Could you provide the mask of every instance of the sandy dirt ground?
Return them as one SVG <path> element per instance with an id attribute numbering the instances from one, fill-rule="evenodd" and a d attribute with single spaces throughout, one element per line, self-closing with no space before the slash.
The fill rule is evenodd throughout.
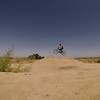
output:
<path id="1" fill-rule="evenodd" d="M 100 64 L 88 64 L 82 63 L 73 59 L 69 58 L 57 58 L 49 57 L 35 62 L 32 64 L 32 68 L 30 72 L 28 73 L 0 73 L 0 100 L 100 100 Z"/>

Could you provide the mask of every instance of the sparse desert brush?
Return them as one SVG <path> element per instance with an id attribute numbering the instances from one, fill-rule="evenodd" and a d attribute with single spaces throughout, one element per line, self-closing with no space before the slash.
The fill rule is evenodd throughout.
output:
<path id="1" fill-rule="evenodd" d="M 7 57 L 8 58 L 4 57 L 2 58 L 0 58 L 0 72 L 12 72 L 16 73 L 29 72 L 31 68 L 31 64 L 28 64 L 28 65 L 24 63 L 23 65 L 23 63 L 19 63 L 15 64 L 16 63 L 12 64 L 11 60 Z"/>
<path id="2" fill-rule="evenodd" d="M 29 71 L 31 67 L 29 64 L 29 66 L 25 66 L 26 62 L 24 61 L 27 61 L 19 58 L 18 60 L 17 58 L 18 62 L 16 63 L 15 64 L 12 60 L 15 58 L 12 58 L 12 50 L 9 50 L 5 52 L 7 53 L 2 57 L 0 59 L 0 72 L 16 72 L 14 73 L 23 72 L 29 72 Z"/>
<path id="3" fill-rule="evenodd" d="M 31 64 L 27 64 L 19 63 L 17 64 L 13 64 L 12 68 L 11 66 L 12 71 L 10 72 L 18 73 L 29 72 L 31 68 Z"/>
<path id="4" fill-rule="evenodd" d="M 39 54 L 35 54 L 28 56 L 30 57 L 26 57 L 16 58 L 12 57 L 13 51 L 11 48 L 10 50 L 6 51 L 6 54 L 2 57 L 0 59 L 0 72 L 16 72 L 14 73 L 23 72 L 29 72 L 31 68 L 31 64 L 36 60 L 42 59 L 45 57 L 41 57 Z"/>
<path id="5" fill-rule="evenodd" d="M 11 59 L 11 55 L 12 51 L 10 50 L 8 50 L 4 56 L 0 58 L 0 71 L 3 72 L 7 72 L 11 71 L 11 67 L 10 69 L 11 64 L 10 59 Z"/>
<path id="6" fill-rule="evenodd" d="M 0 71 L 3 72 L 7 72 L 11 70 L 10 67 L 11 66 L 10 61 L 8 58 L 4 57 L 0 59 Z"/>
<path id="7" fill-rule="evenodd" d="M 76 59 L 85 63 L 100 63 L 100 57 L 84 57 L 80 58 L 76 58 Z"/>
<path id="8" fill-rule="evenodd" d="M 30 60 L 34 59 L 39 60 L 39 59 L 43 59 L 45 57 L 43 57 L 36 53 L 37 54 L 33 54 L 29 56 L 28 55 L 28 59 L 32 59 Z"/>

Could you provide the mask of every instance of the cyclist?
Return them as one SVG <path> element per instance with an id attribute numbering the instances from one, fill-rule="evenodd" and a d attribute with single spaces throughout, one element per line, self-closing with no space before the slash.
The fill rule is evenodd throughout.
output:
<path id="1" fill-rule="evenodd" d="M 64 48 L 62 44 L 60 43 L 58 46 L 59 53 L 62 53 Z"/>

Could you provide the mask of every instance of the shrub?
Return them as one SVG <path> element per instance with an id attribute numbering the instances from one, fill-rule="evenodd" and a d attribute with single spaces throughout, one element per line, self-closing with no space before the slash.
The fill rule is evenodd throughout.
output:
<path id="1" fill-rule="evenodd" d="M 3 72 L 10 72 L 11 70 L 10 66 L 11 68 L 11 62 L 10 61 L 12 53 L 12 50 L 11 49 L 5 52 L 7 53 L 3 56 L 5 57 L 1 57 L 0 60 L 0 71 Z"/>
<path id="2" fill-rule="evenodd" d="M 3 72 L 9 72 L 11 70 L 10 66 L 11 68 L 11 63 L 9 58 L 4 57 L 0 59 L 0 71 Z"/>
<path id="3" fill-rule="evenodd" d="M 19 64 L 15 64 L 13 67 L 12 65 L 11 72 L 17 73 L 21 72 L 19 73 L 28 72 L 29 72 L 31 68 L 31 64 L 27 64 L 29 65 L 20 63 Z"/>
<path id="4" fill-rule="evenodd" d="M 0 71 L 2 72 L 6 72 L 10 71 L 10 65 L 11 67 L 10 60 L 7 58 L 1 58 L 0 61 Z"/>
<path id="5" fill-rule="evenodd" d="M 43 59 L 45 57 L 42 57 L 38 54 L 37 53 L 32 55 L 31 55 L 27 58 L 32 59 Z"/>
<path id="6" fill-rule="evenodd" d="M 97 63 L 100 63 L 100 60 L 98 60 Z"/>

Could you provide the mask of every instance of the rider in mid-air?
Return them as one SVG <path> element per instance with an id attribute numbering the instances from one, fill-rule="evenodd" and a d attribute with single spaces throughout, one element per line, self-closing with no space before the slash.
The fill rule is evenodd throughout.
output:
<path id="1" fill-rule="evenodd" d="M 59 53 L 62 53 L 64 48 L 64 46 L 60 43 L 58 46 Z"/>

